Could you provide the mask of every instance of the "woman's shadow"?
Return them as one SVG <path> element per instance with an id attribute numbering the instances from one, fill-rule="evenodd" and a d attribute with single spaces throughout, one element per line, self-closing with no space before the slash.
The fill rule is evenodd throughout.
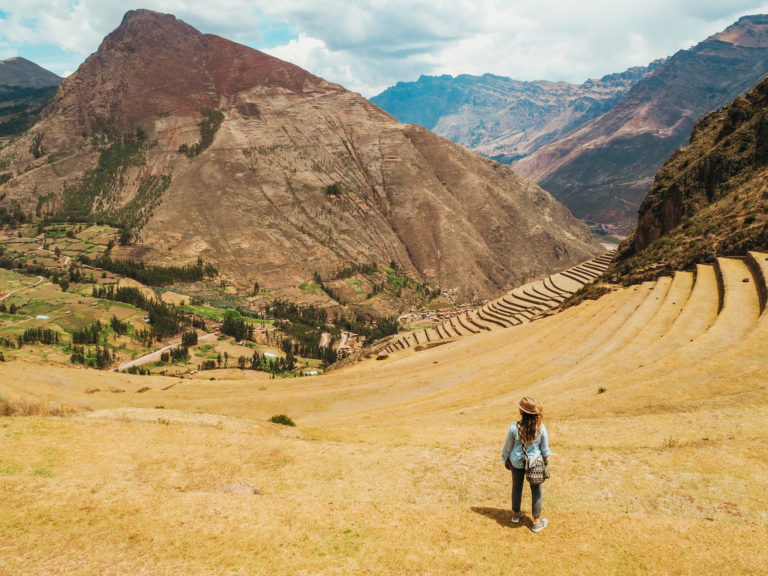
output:
<path id="1" fill-rule="evenodd" d="M 476 513 L 492 519 L 503 527 L 514 528 L 518 528 L 525 525 L 530 522 L 527 517 L 521 519 L 520 523 L 511 523 L 511 511 L 508 507 L 504 509 L 487 507 L 471 507 L 471 510 Z"/>

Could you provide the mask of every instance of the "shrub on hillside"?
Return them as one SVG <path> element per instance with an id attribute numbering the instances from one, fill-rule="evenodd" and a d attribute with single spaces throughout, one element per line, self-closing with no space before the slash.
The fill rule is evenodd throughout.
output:
<path id="1" fill-rule="evenodd" d="M 282 425 L 295 427 L 295 424 L 291 418 L 284 414 L 281 414 L 273 416 L 268 420 L 271 422 Z"/>

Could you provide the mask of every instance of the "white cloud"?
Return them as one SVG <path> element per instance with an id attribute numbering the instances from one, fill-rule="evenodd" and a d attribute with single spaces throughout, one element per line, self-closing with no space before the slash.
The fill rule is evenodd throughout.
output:
<path id="1" fill-rule="evenodd" d="M 415 80 L 420 74 L 480 74 L 489 72 L 524 80 L 544 78 L 577 82 L 646 63 L 687 47 L 720 30 L 745 13 L 768 13 L 768 0 L 628 0 L 620 3 L 613 0 L 372 0 L 278 0 L 144 0 L 145 8 L 171 13 L 204 32 L 218 34 L 294 62 L 316 74 L 370 96 L 400 80 Z M 88 54 L 96 50 L 102 38 L 120 24 L 126 5 L 115 0 L 3 0 L 0 21 L 0 58 L 22 55 L 38 62 L 58 62 L 58 73 L 75 69 Z M 70 56 L 44 54 L 51 45 Z"/>

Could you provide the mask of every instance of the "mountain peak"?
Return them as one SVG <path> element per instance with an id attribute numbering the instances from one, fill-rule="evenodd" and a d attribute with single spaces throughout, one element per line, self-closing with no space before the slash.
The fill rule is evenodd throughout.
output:
<path id="1" fill-rule="evenodd" d="M 723 31 L 712 36 L 710 39 L 722 41 L 741 47 L 764 47 L 768 42 L 768 15 L 759 14 L 744 16 Z"/>
<path id="2" fill-rule="evenodd" d="M 21 57 L 12 57 L 5 60 L 0 60 L 0 86 L 9 86 L 29 88 L 42 88 L 56 86 L 61 83 L 61 78 L 53 73 L 26 59 Z"/>
<path id="3" fill-rule="evenodd" d="M 204 34 L 172 15 L 142 9 L 126 12 L 120 25 L 103 40 L 96 53 L 92 54 L 68 80 L 60 100 L 68 100 L 70 109 L 79 110 L 87 133 L 97 118 L 117 132 L 130 130 L 150 118 L 168 114 L 186 116 L 197 116 L 201 107 L 219 108 L 226 105 L 238 92 L 259 87 L 275 87 L 298 93 L 318 88 L 331 89 L 332 85 L 291 64 L 245 46 L 214 35 Z"/>

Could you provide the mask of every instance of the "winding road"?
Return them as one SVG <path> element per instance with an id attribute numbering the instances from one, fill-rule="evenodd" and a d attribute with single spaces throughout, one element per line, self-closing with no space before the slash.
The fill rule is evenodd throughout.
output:
<path id="1" fill-rule="evenodd" d="M 162 348 L 149 353 L 145 355 L 120 365 L 116 368 L 114 368 L 110 371 L 123 371 L 135 366 L 143 365 L 147 363 L 160 361 L 163 352 L 179 347 L 181 345 L 181 341 L 177 341 Z M 218 334 L 213 333 L 211 334 L 206 334 L 198 338 L 198 344 L 210 342 L 218 340 Z"/>

